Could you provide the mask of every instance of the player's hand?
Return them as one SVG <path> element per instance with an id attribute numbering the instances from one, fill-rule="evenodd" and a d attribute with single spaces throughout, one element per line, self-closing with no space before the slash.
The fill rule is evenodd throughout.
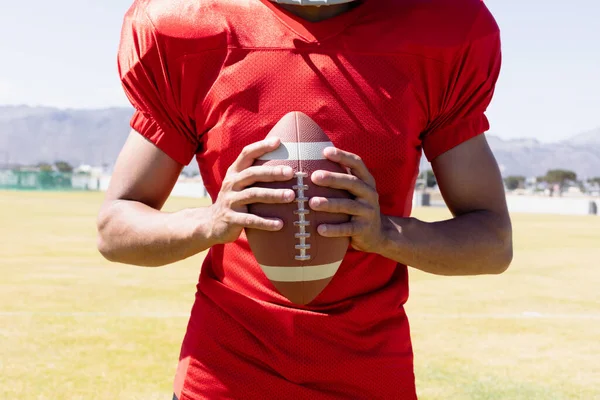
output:
<path id="1" fill-rule="evenodd" d="M 254 187 L 247 187 L 259 182 L 287 181 L 293 178 L 293 170 L 289 167 L 252 166 L 255 160 L 261 156 L 276 149 L 281 141 L 277 139 L 265 140 L 251 144 L 245 147 L 237 158 L 229 168 L 222 184 L 221 190 L 215 202 L 209 209 L 209 240 L 214 244 L 220 244 L 232 242 L 237 239 L 244 228 L 250 228 L 271 231 L 279 231 L 283 226 L 283 220 L 264 218 L 248 213 L 247 205 L 255 203 L 268 203 L 272 204 L 293 202 L 296 193 L 291 189 L 270 189 Z"/>
<path id="2" fill-rule="evenodd" d="M 351 174 L 337 173 L 320 170 L 313 172 L 311 179 L 315 185 L 345 190 L 353 195 L 355 199 L 340 199 L 317 197 L 313 197 L 309 202 L 310 207 L 316 211 L 347 214 L 351 216 L 351 220 L 347 223 L 335 224 L 321 224 L 317 229 L 319 234 L 326 237 L 350 237 L 352 248 L 366 252 L 379 253 L 382 248 L 385 236 L 382 226 L 382 216 L 380 212 L 379 199 L 374 178 L 369 171 L 359 156 L 339 149 L 329 147 L 324 150 L 325 157 L 350 169 Z"/>

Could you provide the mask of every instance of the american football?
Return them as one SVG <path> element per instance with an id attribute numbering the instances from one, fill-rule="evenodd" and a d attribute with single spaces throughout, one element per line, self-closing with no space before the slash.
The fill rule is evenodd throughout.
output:
<path id="1" fill-rule="evenodd" d="M 327 238 L 317 234 L 317 227 L 324 223 L 341 223 L 349 221 L 349 215 L 318 212 L 311 210 L 307 203 L 310 198 L 316 196 L 331 198 L 351 198 L 350 194 L 343 190 L 321 187 L 312 184 L 311 175 L 315 170 L 326 170 L 336 172 L 347 172 L 342 166 L 326 159 L 323 155 L 323 150 L 333 144 L 323 130 L 306 114 L 299 112 L 289 112 L 268 133 L 267 137 L 279 137 L 282 143 L 276 150 L 266 154 L 255 161 L 254 165 L 289 166 L 293 168 L 295 178 L 287 182 L 262 183 L 254 185 L 267 188 L 292 188 L 296 194 L 295 201 L 289 204 L 254 204 L 249 207 L 249 212 L 262 217 L 279 217 L 285 224 L 279 232 L 271 232 L 253 229 L 246 229 L 246 234 L 253 254 L 267 277 L 281 294 L 295 304 L 306 305 L 315 299 L 329 283 L 337 271 L 349 246 L 349 238 Z"/>

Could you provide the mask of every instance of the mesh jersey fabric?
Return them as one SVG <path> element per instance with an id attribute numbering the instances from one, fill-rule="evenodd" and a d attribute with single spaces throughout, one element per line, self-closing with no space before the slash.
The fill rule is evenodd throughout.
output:
<path id="1" fill-rule="evenodd" d="M 500 33 L 493 17 L 481 0 L 367 0 L 342 15 L 317 23 L 306 22 L 267 0 L 136 0 L 125 16 L 118 57 L 119 71 L 123 87 L 135 110 L 130 125 L 180 164 L 188 164 L 195 156 L 208 193 L 215 200 L 227 169 L 244 146 L 264 138 L 274 124 L 288 111 L 302 111 L 315 120 L 337 147 L 360 155 L 376 180 L 382 213 L 403 218 L 411 214 L 412 196 L 422 153 L 431 160 L 488 129 L 486 113 L 500 69 Z M 191 315 L 182 347 L 174 387 L 179 399 L 416 399 L 410 329 L 404 306 L 408 298 L 408 267 L 374 254 L 361 253 L 350 248 L 333 280 L 315 300 L 306 306 L 293 306 L 277 292 L 258 266 L 243 235 L 233 243 L 211 247 L 202 265 Z"/>

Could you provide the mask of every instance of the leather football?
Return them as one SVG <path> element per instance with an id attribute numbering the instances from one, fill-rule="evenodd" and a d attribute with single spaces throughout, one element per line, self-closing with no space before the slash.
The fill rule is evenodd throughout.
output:
<path id="1" fill-rule="evenodd" d="M 347 173 L 346 169 L 339 164 L 326 159 L 323 155 L 324 148 L 333 145 L 326 133 L 306 114 L 299 112 L 289 112 L 268 133 L 267 138 L 275 136 L 280 138 L 282 144 L 275 150 L 266 154 L 255 161 L 254 165 L 278 166 L 283 165 L 290 166 L 294 172 L 294 178 L 286 182 L 258 183 L 252 186 L 270 188 L 292 188 L 296 194 L 295 201 L 288 204 L 272 204 L 256 203 L 249 206 L 249 212 L 262 217 L 273 217 L 281 219 L 284 225 L 281 230 L 274 232 L 252 229 L 245 230 L 250 247 L 258 263 L 267 277 L 278 291 L 292 303 L 305 305 L 313 301 L 324 289 L 336 273 L 348 249 L 349 238 L 327 238 L 318 234 L 317 227 L 321 224 L 328 223 L 335 224 L 349 221 L 350 217 L 346 214 L 317 212 L 309 208 L 308 200 L 315 196 L 330 198 L 351 198 L 347 191 L 317 186 L 312 183 L 311 174 L 318 169 L 343 173 Z"/>

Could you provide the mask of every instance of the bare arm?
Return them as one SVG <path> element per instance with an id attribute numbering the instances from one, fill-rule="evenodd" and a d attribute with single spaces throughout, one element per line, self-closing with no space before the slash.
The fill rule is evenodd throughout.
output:
<path id="1" fill-rule="evenodd" d="M 323 211 L 348 213 L 352 215 L 352 221 L 346 224 L 321 226 L 318 231 L 325 236 L 349 236 L 353 247 L 362 251 L 377 253 L 403 264 L 437 275 L 470 275 L 503 273 L 512 261 L 512 229 L 507 209 L 503 184 L 497 164 L 484 136 L 480 135 L 437 157 L 432 164 L 442 194 L 454 218 L 442 222 L 428 223 L 412 218 L 398 218 L 381 215 L 374 180 L 358 156 L 340 151 L 326 153 L 329 159 L 350 167 L 353 176 L 325 172 L 323 179 L 313 174 L 313 180 L 316 184 L 341 188 L 351 191 L 356 196 L 356 200 L 343 200 L 316 198 L 311 199 L 311 207 Z"/>
<path id="2" fill-rule="evenodd" d="M 508 268 L 512 260 L 512 230 L 510 218 L 507 209 L 504 188 L 497 164 L 484 136 L 481 135 L 443 154 L 433 161 L 432 165 L 442 194 L 454 218 L 442 222 L 427 223 L 412 218 L 406 219 L 390 218 L 387 225 L 388 239 L 384 252 L 389 257 L 426 272 L 441 275 L 470 275 L 502 273 Z"/>
<path id="3" fill-rule="evenodd" d="M 174 213 L 166 213 L 160 211 L 173 188 L 182 169 L 180 165 L 138 134 L 132 130 L 119 156 L 104 203 L 98 216 L 98 249 L 104 257 L 111 261 L 144 266 L 159 266 L 183 259 L 202 251 L 209 246 L 206 232 L 203 231 L 205 214 L 198 210 L 184 210 Z"/>
<path id="4" fill-rule="evenodd" d="M 265 167 L 250 167 L 254 159 L 278 146 L 278 143 L 259 142 L 246 147 L 230 169 L 216 203 L 209 207 L 188 209 L 170 213 L 160 211 L 172 190 L 182 169 L 181 166 L 136 132 L 132 132 L 119 156 L 104 203 L 98 215 L 98 248 L 101 254 L 110 261 L 143 266 L 161 266 L 187 258 L 205 250 L 215 244 L 234 241 L 245 227 L 268 230 L 280 230 L 282 225 L 281 220 L 270 220 L 247 214 L 246 205 L 255 202 L 285 202 L 293 200 L 293 191 L 259 189 L 246 187 L 257 181 L 287 180 L 291 178 L 291 171 Z"/>

